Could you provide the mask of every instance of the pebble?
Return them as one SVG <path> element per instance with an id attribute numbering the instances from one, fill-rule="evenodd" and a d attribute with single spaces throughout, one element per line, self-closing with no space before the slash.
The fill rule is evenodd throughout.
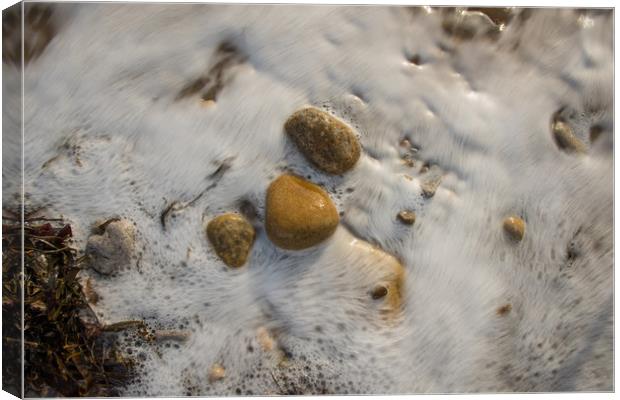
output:
<path id="1" fill-rule="evenodd" d="M 298 250 L 311 247 L 325 240 L 333 234 L 339 222 L 339 216 L 335 206 L 327 193 L 318 186 L 297 176 L 285 174 L 276 179 L 269 187 L 267 193 L 265 222 L 267 235 L 272 242 L 283 249 Z"/>
<path id="2" fill-rule="evenodd" d="M 552 125 L 552 132 L 554 140 L 557 146 L 564 151 L 569 152 L 581 153 L 585 153 L 587 149 L 586 145 L 574 134 L 572 128 L 565 122 L 561 120 L 555 120 Z"/>
<path id="3" fill-rule="evenodd" d="M 339 175 L 352 169 L 360 157 L 361 147 L 357 138 L 353 131 L 348 125 L 329 114 L 314 107 L 309 107 L 296 112 L 289 117 L 284 126 L 287 133 L 306 158 L 321 170 L 330 174 Z"/>
<path id="4" fill-rule="evenodd" d="M 267 352 L 273 350 L 276 346 L 275 340 L 270 333 L 266 328 L 261 326 L 257 331 L 257 339 L 263 351 Z"/>
<path id="5" fill-rule="evenodd" d="M 525 222 L 521 218 L 514 216 L 506 218 L 503 222 L 503 227 L 504 231 L 509 238 L 514 241 L 518 242 L 522 240 L 524 236 L 525 232 Z"/>
<path id="6" fill-rule="evenodd" d="M 400 221 L 405 224 L 409 225 L 413 225 L 415 222 L 416 218 L 416 214 L 412 211 L 405 210 L 400 212 L 399 212 L 397 216 Z"/>
<path id="7" fill-rule="evenodd" d="M 221 364 L 217 363 L 215 363 L 210 369 L 208 375 L 208 379 L 210 383 L 223 379 L 225 376 L 225 369 Z"/>
<path id="8" fill-rule="evenodd" d="M 434 178 L 422 182 L 420 186 L 421 186 L 422 192 L 422 196 L 425 198 L 430 198 L 434 196 L 441 182 L 441 178 Z"/>
<path id="9" fill-rule="evenodd" d="M 89 237 L 85 249 L 85 253 L 89 261 L 89 266 L 96 271 L 104 275 L 111 275 L 130 267 L 135 247 L 135 227 L 131 221 L 124 219 L 119 219 L 105 224 L 101 233 L 94 234 Z"/>
<path id="10" fill-rule="evenodd" d="M 252 225 L 241 215 L 234 213 L 228 213 L 219 216 L 210 221 L 207 227 L 207 236 L 213 247 L 216 253 L 228 267 L 237 268 L 245 264 L 252 247 L 255 237 L 255 231 Z"/>

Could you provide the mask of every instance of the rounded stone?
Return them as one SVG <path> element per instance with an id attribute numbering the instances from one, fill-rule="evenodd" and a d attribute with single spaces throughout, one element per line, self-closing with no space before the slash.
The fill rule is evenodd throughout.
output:
<path id="1" fill-rule="evenodd" d="M 224 378 L 225 376 L 225 368 L 220 364 L 215 362 L 209 370 L 208 377 L 209 382 L 212 383 L 216 381 L 218 381 Z"/>
<path id="2" fill-rule="evenodd" d="M 273 243 L 282 248 L 290 250 L 298 250 L 311 247 L 325 240 L 333 234 L 339 222 L 339 216 L 335 206 L 327 193 L 318 186 L 299 177 L 291 175 L 282 175 L 270 184 L 267 193 L 265 222 L 267 235 Z"/>
<path id="3" fill-rule="evenodd" d="M 525 232 L 525 222 L 521 218 L 514 216 L 506 218 L 503 222 L 503 227 L 504 231 L 510 240 L 517 241 L 517 242 L 522 240 L 524 236 Z"/>
<path id="4" fill-rule="evenodd" d="M 227 265 L 234 268 L 240 267 L 246 262 L 255 238 L 255 231 L 253 227 L 245 218 L 238 214 L 232 213 L 228 213 L 219 216 L 210 221 L 207 227 L 207 236 L 213 247 L 216 253 L 223 261 Z"/>
<path id="5" fill-rule="evenodd" d="M 98 233 L 91 235 L 88 239 L 85 251 L 91 268 L 104 275 L 111 275 L 117 273 L 130 267 L 135 249 L 135 242 L 136 238 L 135 227 L 131 221 L 124 219 L 114 219 L 100 225 Z"/>
<path id="6" fill-rule="evenodd" d="M 310 107 L 296 112 L 289 117 L 284 126 L 287 133 L 306 158 L 322 171 L 338 175 L 350 170 L 357 162 L 361 153 L 361 147 L 357 138 L 353 131 L 348 125 L 329 114 L 316 108 Z"/>
<path id="7" fill-rule="evenodd" d="M 416 218 L 416 214 L 412 211 L 405 210 L 400 212 L 399 212 L 397 216 L 398 218 L 403 224 L 412 225 L 415 223 Z"/>

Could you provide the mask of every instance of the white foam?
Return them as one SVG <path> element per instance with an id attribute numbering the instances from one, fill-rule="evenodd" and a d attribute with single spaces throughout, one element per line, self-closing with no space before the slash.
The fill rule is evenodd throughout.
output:
<path id="1" fill-rule="evenodd" d="M 289 376 L 308 376 L 307 387 L 324 387 L 330 392 L 385 393 L 611 389 L 611 341 L 603 335 L 611 329 L 612 259 L 612 14 L 590 14 L 587 24 L 572 10 L 535 10 L 527 21 L 513 20 L 495 42 L 485 38 L 457 43 L 442 31 L 440 14 L 385 7 L 104 4 L 56 4 L 67 18 L 59 34 L 25 73 L 25 181 L 30 204 L 48 204 L 48 215 L 62 214 L 73 225 L 78 247 L 83 249 L 92 222 L 118 214 L 137 223 L 140 267 L 113 278 L 95 277 L 94 289 L 102 296 L 96 310 L 105 321 L 136 319 L 191 331 L 191 340 L 177 347 L 141 348 L 146 358 L 141 379 L 126 394 L 152 395 L 276 393 L 282 390 L 267 371 L 278 373 L 277 359 L 259 352 L 255 331 L 261 324 L 283 330 L 279 338 L 302 371 Z M 266 187 L 285 167 L 326 186 L 336 201 L 347 228 L 400 258 L 407 272 L 404 318 L 396 327 L 365 323 L 374 310 L 365 300 L 364 261 L 347 252 L 342 230 L 324 244 L 302 252 L 285 252 L 274 247 L 260 229 L 247 266 L 232 271 L 214 256 L 204 232 L 207 221 L 219 212 L 235 210 L 240 199 L 251 198 L 262 217 Z M 342 177 L 327 177 L 311 167 L 285 138 L 282 124 L 293 111 L 307 104 L 324 105 L 357 129 L 365 152 L 354 170 Z M 209 70 L 216 48 L 226 39 L 247 56 L 211 107 L 203 107 L 196 96 L 174 101 L 180 89 Z M 555 146 L 549 128 L 551 117 L 562 105 L 577 109 L 576 133 L 587 140 L 587 127 L 598 123 L 604 130 L 585 156 L 566 154 Z M 213 189 L 161 226 L 160 214 L 171 201 L 190 202 L 212 183 L 209 177 L 223 160 L 232 158 L 231 167 Z M 433 199 L 421 198 L 421 162 L 437 163 L 445 175 Z M 527 223 L 525 240 L 513 247 L 502 238 L 501 220 L 509 214 L 521 214 Z M 417 168 L 405 167 L 399 157 L 399 141 L 406 135 L 419 147 Z M 585 251 L 567 268 L 566 247 L 579 228 Z M 3 178 L 6 191 L 19 161 L 5 143 Z M 226 379 L 209 385 L 206 373 L 214 361 L 226 366 Z M 418 219 L 412 229 L 398 224 L 396 214 L 405 207 L 415 211 Z M 582 375 L 599 365 L 605 373 L 587 380 Z M 495 310 L 509 302 L 513 309 L 507 316 L 498 316 Z M 420 66 L 406 61 L 412 54 L 420 54 Z M 17 72 L 3 65 L 5 82 Z"/>

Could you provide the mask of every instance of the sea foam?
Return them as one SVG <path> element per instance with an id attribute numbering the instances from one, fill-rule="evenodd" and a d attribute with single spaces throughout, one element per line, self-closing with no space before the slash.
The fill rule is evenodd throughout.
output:
<path id="1" fill-rule="evenodd" d="M 612 295 L 613 17 L 611 12 L 580 12 L 569 9 L 515 10 L 513 19 L 492 38 L 481 34 L 467 40 L 447 33 L 445 18 L 468 18 L 457 10 L 393 7 L 170 4 L 55 4 L 60 30 L 39 58 L 25 68 L 24 97 L 25 207 L 43 207 L 47 216 L 61 215 L 73 226 L 76 247 L 82 252 L 94 221 L 120 216 L 135 223 L 138 249 L 133 268 L 111 278 L 86 270 L 100 299 L 94 309 L 104 323 L 143 318 L 153 329 L 177 329 L 191 333 L 188 342 L 147 345 L 128 335 L 124 344 L 141 358 L 140 377 L 126 390 L 125 395 L 327 393 L 378 393 L 612 390 Z M 315 248 L 296 252 L 277 249 L 260 227 L 247 265 L 231 270 L 216 257 L 205 236 L 206 223 L 219 213 L 238 210 L 241 200 L 253 203 L 262 222 L 266 189 L 274 178 L 285 171 L 299 174 L 327 189 L 343 216 L 334 236 Z M 321 107 L 351 125 L 359 136 L 364 151 L 353 171 L 332 178 L 313 168 L 286 138 L 282 125 L 293 112 L 306 105 Z M 406 271 L 403 312 L 395 324 L 381 319 L 366 291 L 373 283 L 371 260 L 349 243 L 364 239 L 400 259 Z M 222 42 L 232 45 L 240 60 L 225 71 L 226 81 L 213 102 L 201 102 L 199 94 L 177 98 L 182 88 L 211 70 Z M 557 147 L 550 132 L 551 117 L 562 108 L 575 133 L 588 147 L 586 155 L 568 154 Z M 20 170 L 19 139 L 4 141 L 3 182 L 5 203 L 12 201 Z M 503 237 L 502 219 L 519 214 L 526 222 L 526 236 L 516 247 Z M 256 331 L 263 327 L 274 333 L 288 361 L 284 366 L 276 353 L 261 350 Z M 425 164 L 442 176 L 434 197 L 422 197 Z M 3 64 L 4 85 L 19 85 L 19 70 Z M 401 141 L 407 138 L 413 146 L 414 167 L 403 163 Z M 395 217 L 404 208 L 417 213 L 414 227 L 402 225 Z M 226 368 L 225 379 L 209 383 L 208 371 L 215 362 Z M 170 214 L 162 227 L 161 212 L 174 201 L 188 206 Z M 211 176 L 224 161 L 231 165 L 214 186 Z M 5 99 L 4 115 L 20 108 Z M 16 128 L 20 119 L 4 118 L 6 126 Z M 590 140 L 591 127 L 601 130 L 597 140 Z M 474 26 L 491 24 L 484 16 Z M 576 258 L 567 248 L 579 248 Z M 509 313 L 497 312 L 509 303 Z"/>

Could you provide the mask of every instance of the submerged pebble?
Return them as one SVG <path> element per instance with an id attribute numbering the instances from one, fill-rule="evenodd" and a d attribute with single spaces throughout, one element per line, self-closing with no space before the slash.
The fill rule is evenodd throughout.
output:
<path id="1" fill-rule="evenodd" d="M 110 222 L 104 225 L 102 234 L 94 234 L 89 237 L 86 247 L 85 252 L 88 258 L 90 267 L 101 274 L 110 275 L 118 272 L 127 268 L 131 265 L 132 256 L 135 248 L 135 228 L 132 222 L 125 219 L 121 219 Z"/>
<path id="2" fill-rule="evenodd" d="M 552 128 L 552 132 L 554 140 L 557 146 L 561 149 L 567 152 L 585 153 L 587 149 L 585 144 L 575 135 L 570 125 L 565 122 L 561 120 L 553 121 Z"/>
<path id="3" fill-rule="evenodd" d="M 257 330 L 257 339 L 263 351 L 267 352 L 273 350 L 276 346 L 275 338 L 271 335 L 267 328 L 261 326 Z"/>
<path id="4" fill-rule="evenodd" d="M 524 236 L 525 230 L 525 222 L 521 218 L 514 216 L 506 218 L 503 222 L 503 227 L 504 231 L 509 238 L 510 239 L 517 242 L 522 240 Z"/>
<path id="5" fill-rule="evenodd" d="M 416 214 L 412 211 L 405 210 L 400 212 L 399 212 L 397 216 L 400 221 L 405 224 L 409 225 L 413 225 L 415 222 L 416 218 Z"/>
<path id="6" fill-rule="evenodd" d="M 255 231 L 253 227 L 243 216 L 233 213 L 228 213 L 219 216 L 210 221 L 207 227 L 207 235 L 218 256 L 223 260 L 226 265 L 235 268 L 240 267 L 245 264 L 253 244 L 255 237 Z"/>
<path id="7" fill-rule="evenodd" d="M 208 379 L 210 383 L 223 379 L 225 376 L 225 370 L 223 366 L 218 363 L 215 363 L 210 369 L 208 375 Z"/>
<path id="8" fill-rule="evenodd" d="M 341 121 L 327 113 L 315 108 L 309 107 L 296 112 L 285 122 L 285 130 L 305 157 L 311 161 L 315 166 L 325 172 L 338 175 L 348 171 L 354 166 L 360 157 L 361 149 L 359 142 L 352 129 Z"/>
<path id="9" fill-rule="evenodd" d="M 430 198 L 434 196 L 441 182 L 441 178 L 434 178 L 422 182 L 421 185 L 422 192 L 422 196 L 425 198 Z"/>
<path id="10" fill-rule="evenodd" d="M 325 240 L 333 234 L 339 222 L 339 217 L 335 206 L 327 193 L 318 186 L 299 177 L 291 175 L 283 175 L 271 183 L 267 192 L 265 222 L 267 235 L 273 243 L 282 248 L 292 250 L 297 250 L 311 247 Z"/>

